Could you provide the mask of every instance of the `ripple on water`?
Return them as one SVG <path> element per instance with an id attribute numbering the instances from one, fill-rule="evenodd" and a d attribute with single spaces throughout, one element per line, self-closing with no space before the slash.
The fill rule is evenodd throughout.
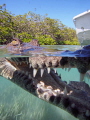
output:
<path id="1" fill-rule="evenodd" d="M 17 52 L 10 50 L 8 50 L 5 48 L 0 49 L 0 57 L 9 57 L 13 56 L 11 57 L 22 56 L 31 56 L 31 57 L 36 55 L 37 57 L 37 55 L 50 56 L 58 56 L 63 55 L 61 56 L 69 54 L 67 52 L 62 55 L 62 53 L 61 55 L 62 51 L 67 51 L 65 50 L 73 51 L 81 49 L 81 46 L 77 45 L 43 45 L 41 49 L 35 49 L 37 50 L 32 49 L 28 49 L 21 51 L 17 51 Z"/>

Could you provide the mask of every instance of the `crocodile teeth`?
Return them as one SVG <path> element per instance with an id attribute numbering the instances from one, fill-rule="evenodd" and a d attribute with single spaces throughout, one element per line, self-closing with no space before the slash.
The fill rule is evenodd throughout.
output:
<path id="1" fill-rule="evenodd" d="M 71 104 L 71 107 L 74 108 L 75 108 L 75 103 Z"/>
<path id="2" fill-rule="evenodd" d="M 29 62 L 30 64 L 31 60 L 29 57 Z"/>
<path id="3" fill-rule="evenodd" d="M 67 94 L 67 90 L 65 86 L 64 92 L 64 96 L 68 95 Z"/>
<path id="4" fill-rule="evenodd" d="M 18 63 L 21 65 L 21 62 Z"/>
<path id="5" fill-rule="evenodd" d="M 48 73 L 50 73 L 50 68 L 48 66 L 47 71 L 48 69 Z"/>
<path id="6" fill-rule="evenodd" d="M 85 114 L 88 118 L 90 115 L 90 111 L 88 110 L 87 109 Z"/>
<path id="7" fill-rule="evenodd" d="M 41 69 L 41 78 L 43 76 L 44 70 L 45 69 Z"/>
<path id="8" fill-rule="evenodd" d="M 29 64 L 29 68 L 31 68 L 31 66 L 33 65 Z"/>
<path id="9" fill-rule="evenodd" d="M 55 72 L 56 73 L 57 73 L 57 69 L 55 68 L 53 68 Z"/>
<path id="10" fill-rule="evenodd" d="M 37 72 L 37 69 L 33 69 L 33 77 L 35 77 Z"/>
<path id="11" fill-rule="evenodd" d="M 26 75 L 28 75 L 28 72 L 26 72 Z"/>
<path id="12" fill-rule="evenodd" d="M 67 71 L 67 68 L 65 68 L 65 71 Z"/>
<path id="13" fill-rule="evenodd" d="M 71 69 L 71 66 L 69 66 L 68 71 L 68 73 Z"/>
<path id="14" fill-rule="evenodd" d="M 80 73 L 80 81 L 83 81 L 85 74 Z"/>
<path id="15" fill-rule="evenodd" d="M 90 78 L 90 76 L 87 72 L 86 76 L 89 80 Z"/>
<path id="16" fill-rule="evenodd" d="M 28 77 L 29 77 L 30 80 L 31 76 L 30 73 Z"/>

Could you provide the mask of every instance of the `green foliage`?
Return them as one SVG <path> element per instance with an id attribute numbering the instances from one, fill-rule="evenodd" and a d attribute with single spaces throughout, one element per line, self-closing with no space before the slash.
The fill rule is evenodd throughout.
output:
<path id="1" fill-rule="evenodd" d="M 10 27 L 0 26 L 0 43 L 3 43 L 7 41 L 7 39 L 11 39 L 12 35 L 11 32 L 12 34 L 12 29 Z"/>
<path id="2" fill-rule="evenodd" d="M 0 42 L 1 44 L 6 42 L 8 40 L 9 43 L 12 37 L 13 25 L 12 19 L 11 21 L 12 15 L 9 14 L 11 13 L 8 13 L 5 9 L 4 11 L 0 10 Z"/>
<path id="3" fill-rule="evenodd" d="M 6 43 L 11 41 L 12 37 L 18 37 L 24 42 L 29 42 L 33 39 L 38 39 L 40 44 L 43 45 L 53 45 L 58 44 L 56 45 L 62 44 L 60 45 L 68 44 L 72 45 L 73 43 L 75 45 L 79 44 L 77 39 L 75 30 L 64 25 L 61 21 L 47 17 L 47 15 L 43 16 L 34 13 L 30 11 L 27 13 L 23 15 L 18 15 L 16 16 L 12 14 L 7 11 L 5 6 L 4 4 L 5 9 L 4 10 L 2 5 L 0 8 L 0 44 Z"/>
<path id="4" fill-rule="evenodd" d="M 74 41 L 70 41 L 68 40 L 63 42 L 65 43 L 63 44 L 68 45 L 79 45 L 79 42 Z"/>
<path id="5" fill-rule="evenodd" d="M 55 45 L 56 43 L 56 41 L 49 35 L 42 35 L 37 38 L 38 39 L 40 44 L 43 45 Z"/>
<path id="6" fill-rule="evenodd" d="M 22 33 L 17 33 L 18 38 L 19 38 L 24 42 L 29 42 L 33 39 L 32 35 L 31 35 L 26 32 L 20 32 Z"/>
<path id="7" fill-rule="evenodd" d="M 59 41 L 59 44 L 62 45 L 79 45 L 81 44 L 77 41 L 72 41 L 66 40 L 68 41 Z"/>

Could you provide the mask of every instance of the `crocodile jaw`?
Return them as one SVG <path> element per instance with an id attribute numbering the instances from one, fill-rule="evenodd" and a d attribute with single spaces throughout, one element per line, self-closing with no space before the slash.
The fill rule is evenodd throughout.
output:
<path id="1" fill-rule="evenodd" d="M 37 69 L 36 63 L 34 67 L 34 70 L 29 63 L 29 62 L 31 59 L 27 57 L 26 57 L 25 60 L 23 57 L 21 60 L 17 59 L 11 60 L 9 58 L 5 59 L 6 58 L 0 58 L 0 75 L 4 77 L 5 77 L 18 85 L 34 95 L 40 98 L 57 106 L 67 111 L 73 115 L 74 116 L 80 119 L 85 119 L 89 120 L 90 119 L 90 89 L 88 85 L 87 86 L 88 90 L 89 89 L 87 92 L 89 93 L 85 93 L 87 91 L 83 90 L 79 89 L 71 84 L 67 84 L 61 80 L 60 76 L 59 76 L 51 69 L 50 73 L 45 67 L 43 74 L 41 76 L 41 69 L 43 69 L 42 66 L 39 70 L 39 67 L 37 73 L 34 77 L 33 71 L 34 73 L 36 68 Z M 84 85 L 86 85 L 85 82 Z M 33 57 L 32 59 L 34 59 Z M 61 59 L 60 57 L 59 59 Z"/>

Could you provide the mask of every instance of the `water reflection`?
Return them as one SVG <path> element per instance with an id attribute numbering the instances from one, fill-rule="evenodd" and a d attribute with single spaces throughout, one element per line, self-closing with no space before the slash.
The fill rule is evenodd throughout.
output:
<path id="1" fill-rule="evenodd" d="M 20 55 L 27 56 L 33 56 L 37 54 L 37 55 L 41 55 L 39 54 L 46 56 L 50 56 L 48 55 L 53 56 L 59 56 L 62 51 L 68 50 L 73 51 L 81 49 L 81 46 L 77 45 L 46 45 L 44 46 L 44 45 L 40 47 L 42 47 L 44 48 L 40 50 L 38 49 L 39 50 L 35 49 L 37 50 L 29 49 L 28 49 L 20 53 L 18 50 L 18 52 L 14 51 L 11 50 L 11 51 L 5 48 L 1 48 L 0 51 L 0 57 L 5 57 L 10 56 L 14 57 L 12 56 L 19 56 L 17 55 L 22 56 Z"/>

